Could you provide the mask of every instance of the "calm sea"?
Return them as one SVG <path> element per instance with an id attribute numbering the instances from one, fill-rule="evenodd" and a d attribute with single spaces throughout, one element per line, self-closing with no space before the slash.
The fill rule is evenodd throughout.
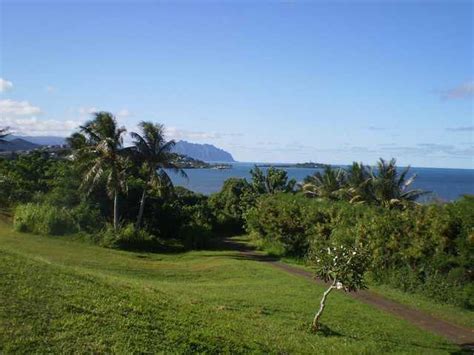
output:
<path id="1" fill-rule="evenodd" d="M 413 184 L 413 188 L 418 188 L 432 192 L 430 198 L 437 198 L 448 201 L 456 199 L 465 194 L 474 194 L 474 170 L 470 169 L 417 168 L 412 167 L 410 171 L 413 174 L 417 174 L 417 178 Z M 250 179 L 249 170 L 253 167 L 255 163 L 233 163 L 232 169 L 225 169 L 221 170 L 213 169 L 187 169 L 188 181 L 175 175 L 170 173 L 174 184 L 183 186 L 191 190 L 205 194 L 210 194 L 220 190 L 225 180 L 231 177 L 245 178 Z M 290 178 L 294 178 L 298 181 L 302 181 L 307 175 L 311 175 L 319 169 L 291 168 L 285 168 Z"/>

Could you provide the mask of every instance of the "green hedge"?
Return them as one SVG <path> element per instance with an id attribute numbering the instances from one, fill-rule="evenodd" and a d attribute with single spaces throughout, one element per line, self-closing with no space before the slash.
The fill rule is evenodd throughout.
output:
<path id="1" fill-rule="evenodd" d="M 474 259 L 474 197 L 466 197 L 456 202 L 442 205 L 419 205 L 404 209 L 392 209 L 363 205 L 355 205 L 344 202 L 331 202 L 305 198 L 300 195 L 278 194 L 265 196 L 258 199 L 256 206 L 246 213 L 246 228 L 263 247 L 270 251 L 297 257 L 305 257 L 311 248 L 321 248 L 334 243 L 347 243 L 362 242 L 366 247 L 370 256 L 371 274 L 373 281 L 387 284 L 412 292 L 421 292 L 442 301 L 448 302 L 474 309 L 473 271 Z"/>

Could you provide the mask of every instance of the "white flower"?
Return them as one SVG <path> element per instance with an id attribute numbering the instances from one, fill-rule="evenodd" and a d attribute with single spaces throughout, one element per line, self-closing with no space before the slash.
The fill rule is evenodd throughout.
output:
<path id="1" fill-rule="evenodd" d="M 356 253 L 357 252 L 353 251 L 352 255 L 356 255 Z"/>
<path id="2" fill-rule="evenodd" d="M 337 282 L 336 284 L 336 288 L 338 289 L 342 289 L 343 288 L 343 284 L 341 282 Z"/>

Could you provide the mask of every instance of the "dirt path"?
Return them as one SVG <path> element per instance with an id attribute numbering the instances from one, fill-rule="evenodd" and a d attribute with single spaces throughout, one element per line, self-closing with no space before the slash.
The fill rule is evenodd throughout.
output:
<path id="1" fill-rule="evenodd" d="M 417 326 L 425 330 L 438 334 L 467 349 L 474 350 L 474 330 L 453 324 L 406 305 L 393 301 L 371 291 L 364 290 L 354 293 L 346 293 L 351 297 L 365 303 L 404 319 Z M 228 248 L 239 251 L 241 255 L 247 259 L 260 261 L 282 270 L 290 274 L 303 277 L 320 284 L 325 284 L 322 280 L 315 279 L 312 273 L 303 269 L 283 263 L 274 258 L 260 254 L 242 243 L 238 243 L 229 239 L 226 242 Z"/>

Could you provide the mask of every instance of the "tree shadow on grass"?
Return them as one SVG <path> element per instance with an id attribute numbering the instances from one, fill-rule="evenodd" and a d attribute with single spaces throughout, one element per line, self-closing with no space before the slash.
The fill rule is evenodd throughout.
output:
<path id="1" fill-rule="evenodd" d="M 314 332 L 310 326 L 309 330 L 310 332 L 318 336 L 329 337 L 341 337 L 345 336 L 345 335 L 332 329 L 328 326 L 324 324 L 320 324 L 317 332 Z"/>

